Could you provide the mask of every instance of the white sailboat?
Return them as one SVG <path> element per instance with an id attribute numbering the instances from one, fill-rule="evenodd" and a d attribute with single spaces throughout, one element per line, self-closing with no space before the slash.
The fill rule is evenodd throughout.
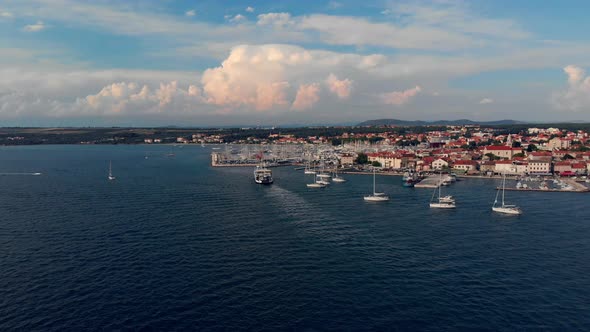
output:
<path id="1" fill-rule="evenodd" d="M 314 182 L 306 184 L 307 187 L 310 188 L 322 188 L 326 187 L 326 185 L 323 181 L 319 180 L 318 181 L 317 175 L 314 175 Z"/>
<path id="2" fill-rule="evenodd" d="M 455 199 L 451 196 L 449 195 L 445 196 L 441 196 L 442 184 L 443 186 L 442 172 L 441 172 L 439 185 L 437 189 L 433 192 L 433 195 L 431 199 L 430 206 L 432 208 L 441 208 L 445 209 L 454 208 L 456 207 L 455 203 Z M 435 200 L 435 195 L 438 191 L 438 198 L 439 199 Z"/>
<path id="3" fill-rule="evenodd" d="M 108 180 L 112 180 L 111 181 L 116 179 L 114 175 L 113 177 L 112 170 L 112 161 L 110 161 L 109 164 L 109 169 Z"/>
<path id="4" fill-rule="evenodd" d="M 306 164 L 305 171 L 304 169 L 304 174 L 316 174 L 316 172 L 311 166 L 311 161 L 308 161 Z"/>
<path id="5" fill-rule="evenodd" d="M 509 205 L 505 204 L 505 182 L 506 178 L 504 173 L 503 178 L 502 187 L 501 192 L 502 190 L 502 197 L 501 206 L 497 206 L 498 202 L 498 198 L 500 191 L 500 189 L 498 189 L 496 197 L 494 203 L 492 207 L 492 211 L 505 214 L 514 215 L 519 215 L 523 213 L 520 209 L 520 208 L 515 205 Z"/>
<path id="6" fill-rule="evenodd" d="M 375 168 L 373 168 L 373 191 L 372 195 L 364 196 L 364 200 L 366 201 L 379 202 L 385 201 L 389 201 L 389 197 L 384 193 L 380 193 L 376 192 L 375 175 Z"/>
<path id="7" fill-rule="evenodd" d="M 337 183 L 341 183 L 346 182 L 346 179 L 342 178 L 343 177 L 338 176 L 337 171 L 337 167 L 338 169 L 337 165 L 335 169 L 334 176 L 332 177 L 332 181 Z"/>

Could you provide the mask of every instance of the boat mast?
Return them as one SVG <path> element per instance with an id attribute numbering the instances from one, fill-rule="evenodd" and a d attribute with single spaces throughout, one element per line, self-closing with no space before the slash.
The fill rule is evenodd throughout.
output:
<path id="1" fill-rule="evenodd" d="M 438 197 L 440 203 L 441 190 L 442 184 L 442 172 L 441 170 L 440 175 L 438 190 Z"/>
<path id="2" fill-rule="evenodd" d="M 505 190 L 505 182 L 506 178 L 504 173 L 503 181 L 502 192 L 502 207 L 504 207 L 505 203 L 504 204 Z"/>
<path id="3" fill-rule="evenodd" d="M 375 168 L 373 168 L 373 195 L 374 197 L 376 193 L 375 182 Z"/>

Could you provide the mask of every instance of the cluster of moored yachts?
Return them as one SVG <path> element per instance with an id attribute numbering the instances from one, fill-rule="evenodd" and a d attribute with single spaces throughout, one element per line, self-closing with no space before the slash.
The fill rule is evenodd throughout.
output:
<path id="1" fill-rule="evenodd" d="M 314 170 L 306 168 L 304 174 L 314 175 L 314 181 L 305 185 L 309 188 L 324 188 L 330 184 L 330 180 L 337 183 L 347 182 L 344 178 L 340 177 L 336 172 L 332 175 L 325 172 L 317 172 Z M 437 187 L 432 196 L 430 204 L 430 208 L 451 209 L 456 208 L 456 202 L 454 197 L 450 195 L 443 196 L 441 192 L 444 181 L 441 173 L 441 178 Z M 502 189 L 497 190 L 496 198 L 492 207 L 492 211 L 499 213 L 511 215 L 519 215 L 523 212 L 515 205 L 505 204 L 505 176 L 503 179 Z M 273 183 L 272 171 L 264 166 L 257 166 L 254 172 L 255 182 L 261 184 L 269 184 Z M 376 191 L 376 182 L 375 169 L 373 169 L 373 192 L 363 197 L 364 200 L 370 202 L 384 202 L 390 200 L 389 196 L 384 193 Z M 501 204 L 499 204 L 498 199 L 501 191 L 502 194 L 501 199 Z"/>

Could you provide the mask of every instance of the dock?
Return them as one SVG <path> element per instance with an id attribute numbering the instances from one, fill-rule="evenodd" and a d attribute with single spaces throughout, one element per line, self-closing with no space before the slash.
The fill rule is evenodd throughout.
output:
<path id="1" fill-rule="evenodd" d="M 418 183 L 413 186 L 416 188 L 438 188 L 442 183 L 444 179 L 441 179 L 440 176 L 434 175 L 432 176 L 428 176 Z"/>
<path id="2" fill-rule="evenodd" d="M 561 179 L 574 189 L 566 190 L 568 189 L 554 188 L 541 189 L 539 188 L 505 188 L 506 191 L 518 191 L 541 192 L 552 192 L 581 193 L 585 193 L 590 192 L 590 188 L 587 187 L 573 180 L 569 179 Z M 497 187 L 497 189 L 502 189 L 501 187 Z"/>

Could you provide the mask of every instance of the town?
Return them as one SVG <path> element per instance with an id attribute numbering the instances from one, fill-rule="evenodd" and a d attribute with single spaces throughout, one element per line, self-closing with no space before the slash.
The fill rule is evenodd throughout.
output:
<path id="1" fill-rule="evenodd" d="M 590 169 L 590 144 L 587 124 L 563 124 L 562 128 L 554 126 L 492 126 L 466 125 L 428 126 L 366 126 L 344 127 L 274 128 L 219 128 L 200 129 L 160 128 L 155 129 L 133 128 L 38 128 L 31 129 L 7 128 L 0 129 L 0 145 L 57 144 L 218 144 L 234 146 L 259 146 L 248 148 L 248 156 L 241 154 L 239 158 L 246 164 L 255 162 L 253 156 L 261 150 L 270 150 L 269 156 L 276 162 L 287 160 L 295 162 L 319 162 L 318 158 L 324 158 L 332 164 L 336 162 L 341 168 L 369 164 L 385 171 L 407 171 L 426 172 L 438 170 L 451 171 L 459 175 L 469 175 L 490 176 L 496 174 L 519 175 L 537 175 L 586 176 Z M 238 163 L 220 150 L 216 165 Z M 273 153 L 271 146 L 281 146 L 281 154 Z M 329 151 L 323 157 L 316 152 Z M 307 160 L 306 152 L 312 160 Z"/>
<path id="2" fill-rule="evenodd" d="M 495 174 L 518 175 L 537 175 L 584 176 L 590 171 L 590 150 L 587 131 L 581 130 L 570 131 L 552 127 L 546 128 L 532 127 L 515 134 L 502 134 L 503 130 L 495 128 L 481 128 L 477 126 L 448 126 L 447 128 L 417 133 L 411 130 L 401 133 L 387 131 L 363 133 L 346 132 L 332 137 L 318 136 L 298 137 L 292 134 L 270 134 L 267 139 L 248 138 L 231 144 L 257 143 L 262 146 L 269 145 L 331 145 L 337 155 L 339 167 L 349 167 L 357 165 L 370 164 L 386 171 L 403 171 L 412 170 L 417 172 L 444 171 L 450 170 L 459 175 L 485 175 L 490 176 Z M 195 137 L 193 142 L 209 142 L 209 137 Z M 218 134 L 213 138 L 215 143 L 220 143 Z M 183 138 L 178 138 L 178 142 L 187 143 Z"/>

